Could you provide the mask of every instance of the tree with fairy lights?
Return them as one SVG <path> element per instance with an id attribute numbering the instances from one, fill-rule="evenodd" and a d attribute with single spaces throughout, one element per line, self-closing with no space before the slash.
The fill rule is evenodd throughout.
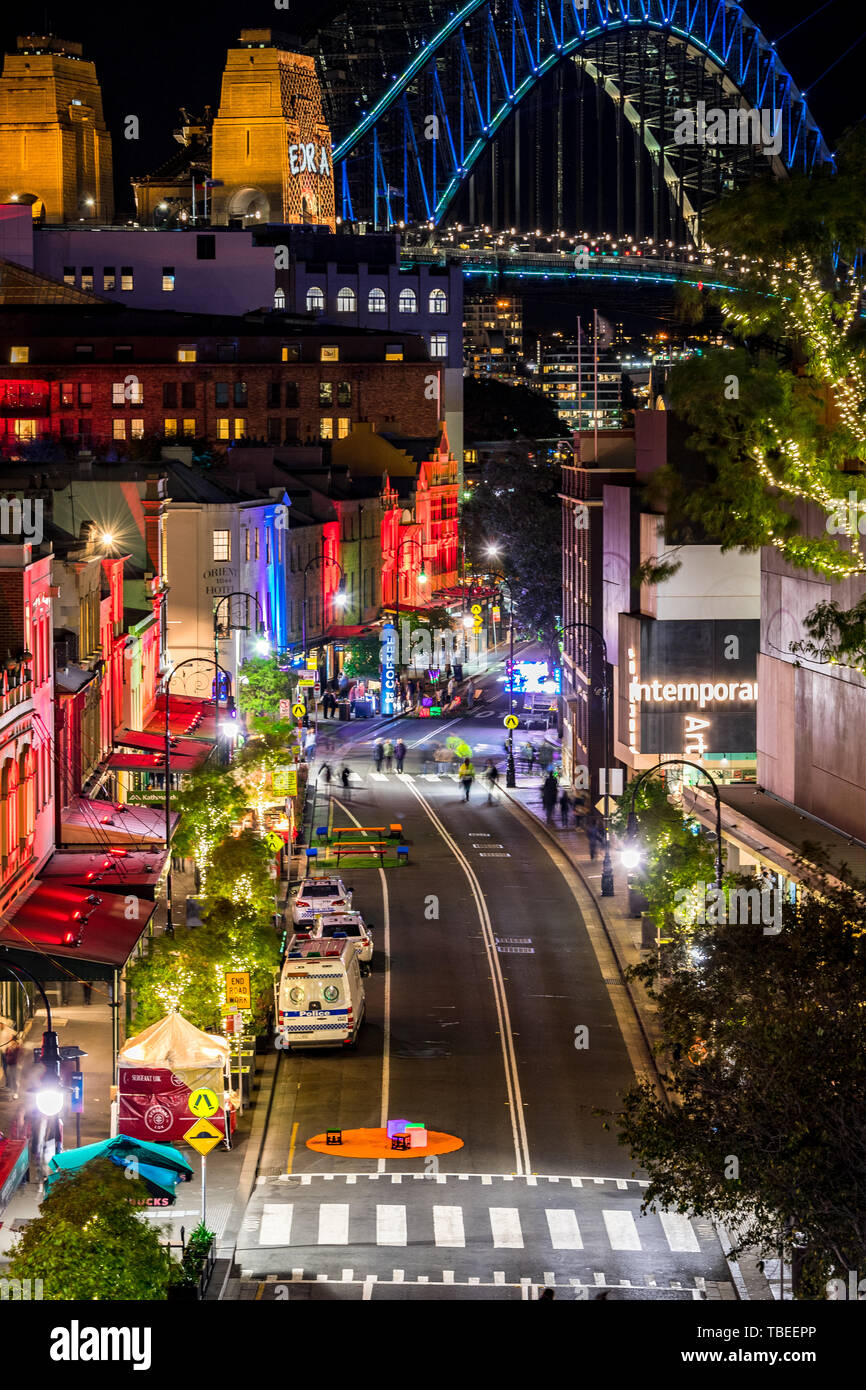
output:
<path id="1" fill-rule="evenodd" d="M 190 774 L 183 789 L 172 802 L 181 815 L 174 842 L 175 852 L 195 859 L 201 889 L 205 888 L 212 855 L 215 848 L 242 818 L 246 810 L 247 800 L 243 788 L 224 770 L 206 766 Z"/>
<path id="2" fill-rule="evenodd" d="M 298 766 L 300 748 L 296 728 L 288 721 L 274 721 L 255 718 L 250 738 L 236 754 L 233 763 L 233 775 L 243 789 L 256 816 L 256 825 L 260 835 L 265 833 L 267 808 L 283 801 L 282 796 L 275 796 L 273 789 L 273 772 L 287 767 Z"/>

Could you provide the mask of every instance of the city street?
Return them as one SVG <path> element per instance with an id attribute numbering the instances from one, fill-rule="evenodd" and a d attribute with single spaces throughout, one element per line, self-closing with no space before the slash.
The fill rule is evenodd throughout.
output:
<path id="1" fill-rule="evenodd" d="M 335 825 L 402 823 L 410 849 L 409 864 L 398 868 L 345 867 L 343 876 L 375 934 L 375 953 L 367 990 L 367 1013 L 356 1052 L 312 1051 L 282 1056 L 257 1186 L 248 1208 L 236 1254 L 248 1297 L 334 1297 L 403 1297 L 459 1297 L 471 1286 L 476 1296 L 527 1297 L 531 1288 L 554 1284 L 563 1297 L 670 1298 L 702 1298 L 705 1284 L 727 1284 L 730 1277 L 712 1225 L 671 1213 L 640 1215 L 643 1180 L 597 1111 L 613 1109 L 635 1074 L 651 1076 L 649 1057 L 603 934 L 586 928 L 571 885 L 554 855 L 500 791 L 493 806 L 479 777 L 467 805 L 454 774 L 421 773 L 424 750 L 455 734 L 471 743 L 479 775 L 488 755 L 503 764 L 502 694 L 494 706 L 457 721 L 412 720 L 336 729 L 329 758 L 336 773 L 344 758 L 354 773 L 350 794 L 333 791 L 328 811 Z M 440 1159 L 344 1160 L 307 1150 L 304 1140 L 325 1129 L 376 1126 L 399 1114 L 461 1138 L 464 1147 Z M 379 731 L 402 735 L 409 749 L 404 775 L 374 771 L 370 750 Z M 575 1029 L 588 1028 L 588 1046 L 576 1048 Z M 322 824 L 327 813 L 320 790 L 315 819 Z"/>

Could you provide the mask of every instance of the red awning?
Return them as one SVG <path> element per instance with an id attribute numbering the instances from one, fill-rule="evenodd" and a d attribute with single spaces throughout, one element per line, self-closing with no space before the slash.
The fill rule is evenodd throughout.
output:
<path id="1" fill-rule="evenodd" d="M 114 744 L 122 747 L 136 749 L 146 752 L 163 752 L 165 744 L 164 727 L 160 733 L 123 729 L 114 734 Z M 196 756 L 205 748 L 205 756 L 209 755 L 210 749 L 204 739 L 178 737 L 169 735 L 172 755 L 177 754 L 188 756 Z"/>
<path id="2" fill-rule="evenodd" d="M 107 764 L 108 768 L 119 771 L 138 771 L 163 772 L 165 767 L 165 761 L 163 753 L 154 753 L 117 751 L 109 757 Z M 170 758 L 170 769 L 172 773 L 184 773 L 193 771 L 206 761 L 212 750 L 212 745 L 202 743 L 199 755 L 194 756 L 172 752 Z"/>
<path id="3" fill-rule="evenodd" d="M 61 879 L 71 886 L 103 890 L 121 894 L 134 893 L 153 899 L 167 861 L 167 852 L 161 848 L 148 852 L 129 851 L 122 847 L 114 846 L 104 851 L 57 851 L 40 872 L 40 879 Z"/>
<path id="4" fill-rule="evenodd" d="M 111 845 L 144 850 L 165 845 L 165 816 L 162 808 L 141 805 L 123 804 L 77 796 L 61 813 L 61 845 L 88 845 L 106 848 Z M 180 814 L 172 811 L 170 819 L 170 829 L 172 836 Z"/>
<path id="5" fill-rule="evenodd" d="M 172 693 L 170 697 L 169 722 L 170 734 L 215 741 L 216 736 L 214 714 L 214 701 L 184 696 Z M 164 734 L 165 714 L 164 695 L 157 698 L 157 706 L 145 732 L 149 734 Z M 220 722 L 227 718 L 225 703 L 220 704 Z"/>
<path id="6" fill-rule="evenodd" d="M 126 963 L 155 911 L 155 904 L 137 901 L 135 919 L 128 918 L 128 905 L 122 895 L 105 891 L 88 891 L 56 879 L 44 881 L 38 879 L 17 901 L 7 920 L 0 928 L 0 945 L 15 950 L 106 965 L 119 969 Z"/>
<path id="7" fill-rule="evenodd" d="M 370 624 L 364 624 L 360 625 L 346 625 L 332 626 L 329 631 L 327 640 L 335 639 L 339 640 L 347 638 L 369 635 L 378 631 L 378 627 Z"/>

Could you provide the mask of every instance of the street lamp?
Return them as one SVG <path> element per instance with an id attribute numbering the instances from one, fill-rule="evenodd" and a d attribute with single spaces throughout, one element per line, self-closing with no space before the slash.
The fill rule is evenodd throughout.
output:
<path id="1" fill-rule="evenodd" d="M 644 771 L 636 780 L 632 788 L 626 834 L 629 842 L 621 856 L 623 864 L 630 869 L 636 867 L 640 860 L 640 852 L 637 844 L 638 820 L 635 810 L 636 793 L 642 782 L 652 773 L 660 768 L 672 765 L 692 767 L 706 778 L 713 790 L 716 807 L 716 888 L 721 889 L 723 876 L 722 843 L 721 799 L 717 782 L 707 769 L 687 759 L 675 758 L 660 761 Z"/>
<path id="2" fill-rule="evenodd" d="M 510 582 L 502 573 L 492 576 L 499 579 L 500 588 L 505 587 L 508 591 L 509 613 L 509 715 L 514 713 L 514 609 L 512 587 Z M 516 788 L 516 772 L 513 747 L 513 728 L 508 728 L 508 747 L 506 777 L 506 788 Z M 489 554 L 497 554 L 499 547 L 489 546 Z"/>
<path id="3" fill-rule="evenodd" d="M 259 621 L 256 631 L 257 637 L 257 650 L 260 655 L 267 655 L 270 649 L 267 640 L 267 633 L 262 606 L 256 595 L 241 591 L 234 591 L 220 597 L 214 605 L 213 623 L 214 643 L 215 687 L 215 732 L 217 747 L 219 743 L 219 642 L 220 636 L 230 636 L 232 630 L 249 631 L 249 615 L 247 610 L 247 621 L 243 623 L 232 622 L 230 607 L 228 623 L 221 626 L 219 616 L 221 606 L 235 597 L 242 597 L 256 605 Z"/>
<path id="4" fill-rule="evenodd" d="M 399 542 L 395 550 L 395 629 L 397 634 L 396 651 L 395 673 L 399 678 L 400 664 L 400 643 L 399 624 L 400 602 L 400 568 L 399 561 L 402 550 L 408 545 L 413 545 L 417 546 L 421 555 L 421 565 L 418 575 L 418 582 L 426 586 L 428 576 L 424 568 L 423 546 L 417 537 L 408 536 Z"/>
<path id="5" fill-rule="evenodd" d="M 317 555 L 310 558 L 305 565 L 303 571 L 302 635 L 303 652 L 305 665 L 307 657 L 307 625 L 306 621 L 307 601 L 307 574 L 310 568 L 320 564 L 330 563 L 339 569 L 341 578 L 333 601 L 336 608 L 343 609 L 349 600 L 346 591 L 346 579 L 344 567 L 336 560 L 327 558 L 323 555 Z"/>
<path id="6" fill-rule="evenodd" d="M 563 627 L 563 637 L 569 631 L 579 629 L 587 632 L 601 644 L 603 664 L 603 731 L 604 753 L 603 759 L 604 775 L 604 852 L 602 869 L 601 896 L 614 897 L 614 879 L 610 848 L 609 825 L 610 742 L 609 717 L 610 694 L 608 679 L 608 662 L 606 641 L 601 631 L 593 625 L 585 622 L 572 622 Z"/>
<path id="7" fill-rule="evenodd" d="M 51 1010 L 45 991 L 41 983 L 29 969 L 7 960 L 1 960 L 0 965 L 12 974 L 14 979 L 21 985 L 20 975 L 27 977 L 37 988 L 41 996 L 46 1015 L 46 1029 L 44 1033 L 41 1054 L 41 1062 L 45 1070 L 43 1082 L 36 1094 L 36 1103 L 41 1113 L 49 1118 L 56 1117 L 60 1112 L 64 1099 L 60 1078 L 60 1055 L 57 1034 L 52 1028 Z"/>

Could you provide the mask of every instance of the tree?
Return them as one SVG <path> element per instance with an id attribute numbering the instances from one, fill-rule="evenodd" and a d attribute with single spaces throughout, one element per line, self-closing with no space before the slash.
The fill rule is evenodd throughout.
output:
<path id="1" fill-rule="evenodd" d="M 559 438 L 566 428 L 547 396 L 543 392 L 529 386 L 513 385 L 494 380 L 481 380 L 468 376 L 464 381 L 464 429 L 467 442 L 486 440 Z"/>
<path id="2" fill-rule="evenodd" d="M 797 1265 L 805 1269 L 799 1296 L 823 1297 L 823 1285 L 833 1272 L 842 1277 L 866 1262 L 866 1052 L 862 1045 L 863 996 L 866 985 L 866 933 L 863 926 L 866 885 L 855 881 L 842 865 L 831 878 L 809 870 L 808 891 L 796 904 L 784 903 L 779 930 L 724 923 L 677 934 L 664 952 L 669 982 L 653 991 L 651 963 L 633 968 L 632 975 L 644 981 L 657 1004 L 664 1044 L 673 1056 L 665 1080 L 667 1103 L 644 1081 L 630 1088 L 616 1121 L 620 1140 L 651 1177 L 644 1204 L 714 1217 L 738 1227 L 738 1249 L 755 1244 L 769 1252 L 801 1246 Z"/>
<path id="3" fill-rule="evenodd" d="M 647 913 L 653 918 L 662 936 L 667 936 L 675 926 L 674 914 L 686 901 L 677 895 L 694 889 L 698 884 L 711 885 L 715 883 L 716 871 L 714 850 L 704 835 L 692 833 L 695 822 L 686 823 L 681 809 L 670 802 L 667 782 L 660 774 L 648 776 L 640 785 L 635 796 L 635 810 L 639 823 L 640 846 L 643 852 L 641 864 L 635 874 L 636 885 L 647 900 Z M 611 828 L 621 836 L 626 832 L 636 778 L 627 784 L 617 810 L 611 817 Z"/>
<path id="4" fill-rule="evenodd" d="M 134 1203 L 144 1203 L 149 1195 L 145 1185 L 106 1159 L 90 1162 L 75 1174 L 59 1179 L 39 1207 L 40 1216 L 28 1224 L 12 1249 L 8 1274 L 15 1279 L 42 1279 L 44 1299 L 57 1301 L 152 1301 L 166 1298 L 171 1266 L 169 1251 L 160 1243 L 159 1232 L 139 1218 Z"/>
<path id="5" fill-rule="evenodd" d="M 344 651 L 343 670 L 348 678 L 355 679 L 378 678 L 381 670 L 381 637 L 377 634 L 373 633 L 350 639 L 344 643 Z"/>
<path id="6" fill-rule="evenodd" d="M 236 753 L 232 769 L 236 780 L 243 789 L 249 804 L 255 810 L 258 832 L 264 835 L 266 809 L 276 799 L 269 791 L 274 770 L 299 763 L 299 739 L 296 727 L 289 721 L 274 721 L 263 718 L 252 719 L 253 731 L 250 737 Z"/>
<path id="7" fill-rule="evenodd" d="M 201 887 L 205 886 L 207 874 L 213 849 L 242 817 L 246 808 L 246 796 L 242 788 L 226 770 L 206 765 L 190 774 L 184 789 L 175 797 L 174 806 L 181 814 L 174 841 L 175 852 L 195 858 L 199 872 Z"/>
<path id="8" fill-rule="evenodd" d="M 292 681 L 291 672 L 281 669 L 277 656 L 247 659 L 239 671 L 238 696 L 240 709 L 245 714 L 278 716 L 280 700 L 290 699 L 292 694 Z"/>
<path id="9" fill-rule="evenodd" d="M 274 910 L 274 885 L 268 874 L 268 867 L 274 856 L 256 832 L 245 829 L 240 835 L 226 837 L 213 851 L 208 875 L 206 899 L 227 899 L 245 916 L 270 917 Z"/>

